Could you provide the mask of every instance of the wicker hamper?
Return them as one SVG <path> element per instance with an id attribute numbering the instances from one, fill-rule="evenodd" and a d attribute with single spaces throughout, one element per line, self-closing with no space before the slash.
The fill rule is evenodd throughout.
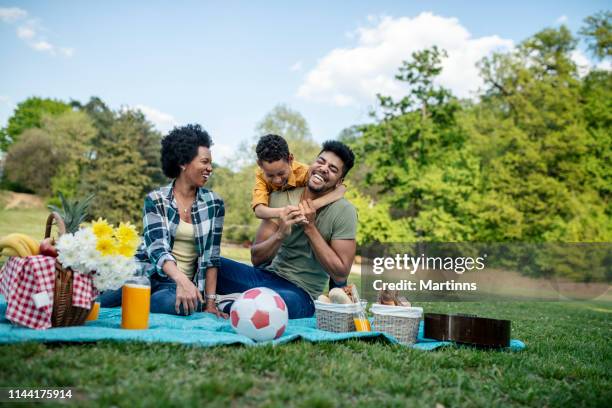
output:
<path id="1" fill-rule="evenodd" d="M 358 309 L 357 304 L 332 304 L 315 301 L 315 310 L 317 325 L 318 329 L 337 333 L 342 332 L 347 332 L 356 331 L 353 315 Z M 362 301 L 362 306 L 364 310 L 367 305 L 367 301 Z"/>
<path id="2" fill-rule="evenodd" d="M 374 317 L 373 322 L 373 330 L 388 334 L 394 337 L 402 344 L 412 344 L 416 343 L 419 327 L 423 312 L 422 308 L 412 307 L 389 306 L 373 304 L 371 310 Z"/>
<path id="3" fill-rule="evenodd" d="M 58 259 L 56 259 L 55 268 L 55 278 L 53 298 L 52 321 L 52 327 L 59 327 L 83 325 L 89 313 L 90 309 L 83 308 L 72 306 L 73 282 L 73 276 L 74 272 L 69 268 L 64 268 Z M 59 213 L 53 212 L 47 218 L 45 233 L 45 238 L 51 237 L 51 231 L 54 220 L 57 227 L 59 236 L 66 233 L 65 225 Z M 92 300 L 92 307 L 94 302 Z"/>

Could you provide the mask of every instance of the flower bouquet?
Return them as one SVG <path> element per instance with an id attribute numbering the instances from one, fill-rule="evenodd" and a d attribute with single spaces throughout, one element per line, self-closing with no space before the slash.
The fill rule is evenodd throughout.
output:
<path id="1" fill-rule="evenodd" d="M 102 291 L 118 289 L 124 284 L 126 280 L 135 274 L 138 269 L 138 265 L 134 258 L 135 253 L 140 242 L 135 226 L 129 223 L 121 223 L 115 228 L 103 219 L 99 219 L 88 226 L 80 229 L 73 233 L 67 233 L 60 236 L 57 242 L 58 259 L 64 267 L 70 268 L 76 273 L 87 274 L 91 276 L 96 291 Z"/>

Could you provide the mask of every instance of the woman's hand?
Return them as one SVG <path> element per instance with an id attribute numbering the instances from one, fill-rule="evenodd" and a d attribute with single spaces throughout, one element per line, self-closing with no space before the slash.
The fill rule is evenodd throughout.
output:
<path id="1" fill-rule="evenodd" d="M 185 315 L 189 315 L 197 310 L 198 301 L 204 303 L 202 295 L 193 282 L 188 279 L 184 274 L 183 276 L 176 281 L 177 286 L 176 291 L 176 295 L 175 310 L 177 314 L 180 314 L 180 307 L 182 304 Z"/>
<path id="2" fill-rule="evenodd" d="M 214 300 L 207 300 L 206 308 L 205 308 L 204 312 L 210 313 L 215 315 L 218 317 L 226 319 L 229 317 L 226 313 L 220 311 L 217 307 Z"/>

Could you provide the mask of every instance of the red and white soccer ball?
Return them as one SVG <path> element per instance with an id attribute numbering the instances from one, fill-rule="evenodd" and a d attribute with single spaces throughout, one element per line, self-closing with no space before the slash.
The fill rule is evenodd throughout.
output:
<path id="1" fill-rule="evenodd" d="M 230 315 L 231 324 L 237 333 L 244 335 L 256 341 L 268 341 L 281 337 L 285 330 L 288 322 L 288 312 L 287 307 L 283 299 L 274 291 L 268 288 L 262 287 L 257 287 L 244 292 L 233 304 L 231 308 Z"/>

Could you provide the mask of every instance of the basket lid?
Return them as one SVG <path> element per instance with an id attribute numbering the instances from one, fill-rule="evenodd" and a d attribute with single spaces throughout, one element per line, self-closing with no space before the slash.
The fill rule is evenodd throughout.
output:
<path id="1" fill-rule="evenodd" d="M 423 308 L 419 307 L 393 306 L 374 303 L 371 308 L 370 311 L 375 314 L 393 316 L 400 317 L 421 318 L 423 314 Z"/>

